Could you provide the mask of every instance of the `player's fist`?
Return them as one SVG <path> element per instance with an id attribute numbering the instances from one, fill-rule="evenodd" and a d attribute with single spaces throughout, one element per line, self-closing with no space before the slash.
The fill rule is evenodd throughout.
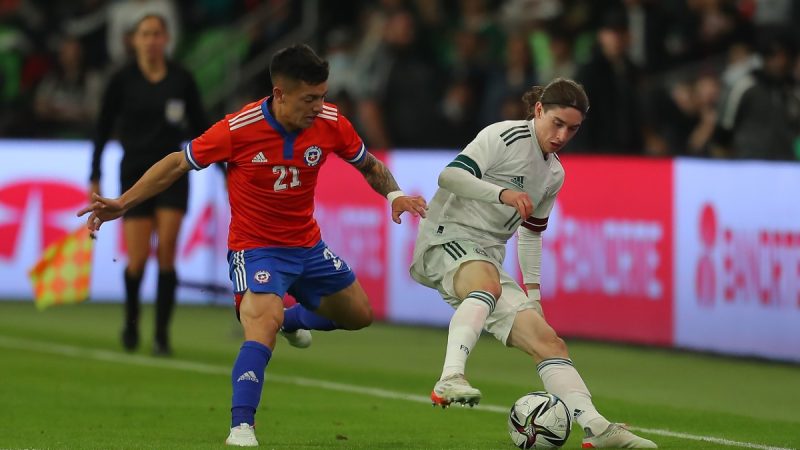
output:
<path id="1" fill-rule="evenodd" d="M 392 215 L 392 220 L 399 225 L 401 222 L 400 215 L 404 212 L 409 212 L 415 216 L 426 217 L 427 204 L 425 200 L 422 196 L 399 196 L 393 200 L 391 205 Z"/>
<path id="2" fill-rule="evenodd" d="M 501 203 L 515 208 L 523 220 L 527 219 L 533 213 L 534 206 L 530 198 L 527 193 L 508 189 L 501 191 L 500 198 Z"/>

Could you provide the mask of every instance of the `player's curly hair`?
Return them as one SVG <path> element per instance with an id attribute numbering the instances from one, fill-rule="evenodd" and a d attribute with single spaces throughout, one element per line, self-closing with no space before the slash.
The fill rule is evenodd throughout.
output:
<path id="1" fill-rule="evenodd" d="M 553 105 L 561 107 L 571 107 L 577 109 L 584 115 L 588 114 L 589 106 L 589 102 L 588 97 L 582 85 L 570 79 L 556 78 L 544 87 L 540 86 L 534 86 L 523 95 L 522 100 L 526 103 L 527 120 L 533 119 L 535 112 L 535 106 L 537 102 L 541 102 L 545 111 L 549 110 Z"/>
<path id="2" fill-rule="evenodd" d="M 280 50 L 273 56 L 270 66 L 270 75 L 273 81 L 279 77 L 283 77 L 294 80 L 301 81 L 311 85 L 317 85 L 323 83 L 328 79 L 329 71 L 329 66 L 328 62 L 318 56 L 310 46 L 303 44 L 296 44 Z"/>

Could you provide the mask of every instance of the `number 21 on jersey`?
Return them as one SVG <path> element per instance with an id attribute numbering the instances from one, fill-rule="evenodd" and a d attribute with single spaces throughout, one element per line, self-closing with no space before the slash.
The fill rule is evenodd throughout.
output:
<path id="1" fill-rule="evenodd" d="M 274 184 L 274 191 L 281 191 L 290 188 L 295 188 L 301 185 L 299 177 L 299 169 L 294 166 L 289 166 L 277 165 L 272 168 L 273 173 L 278 175 L 278 176 Z M 286 178 L 288 174 L 289 179 Z"/>

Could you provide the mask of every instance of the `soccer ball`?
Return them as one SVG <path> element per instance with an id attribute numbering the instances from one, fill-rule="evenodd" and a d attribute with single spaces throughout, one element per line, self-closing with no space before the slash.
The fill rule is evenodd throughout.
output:
<path id="1" fill-rule="evenodd" d="M 559 448 L 567 441 L 571 428 L 571 420 L 569 411 L 565 403 L 555 395 L 542 391 L 527 393 L 513 404 L 510 411 L 508 421 L 508 430 L 511 438 L 515 445 L 521 449 L 544 448 Z"/>

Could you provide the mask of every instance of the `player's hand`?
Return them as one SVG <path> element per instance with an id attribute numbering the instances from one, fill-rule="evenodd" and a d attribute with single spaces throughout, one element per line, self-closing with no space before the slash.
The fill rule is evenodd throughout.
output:
<path id="1" fill-rule="evenodd" d="M 103 223 L 120 217 L 124 214 L 125 209 L 119 199 L 113 199 L 102 197 L 94 192 L 91 197 L 91 203 L 76 214 L 80 217 L 88 213 L 91 213 L 87 219 L 87 228 L 92 231 L 97 231 Z"/>
<path id="2" fill-rule="evenodd" d="M 504 204 L 512 207 L 516 209 L 522 219 L 525 220 L 533 213 L 534 206 L 528 194 L 524 192 L 517 191 L 509 189 L 502 190 L 500 197 L 500 201 Z"/>
<path id="3" fill-rule="evenodd" d="M 399 225 L 401 222 L 400 215 L 404 212 L 409 212 L 415 216 L 426 217 L 427 205 L 425 199 L 421 196 L 400 196 L 393 200 L 391 207 L 392 211 L 392 220 Z"/>

